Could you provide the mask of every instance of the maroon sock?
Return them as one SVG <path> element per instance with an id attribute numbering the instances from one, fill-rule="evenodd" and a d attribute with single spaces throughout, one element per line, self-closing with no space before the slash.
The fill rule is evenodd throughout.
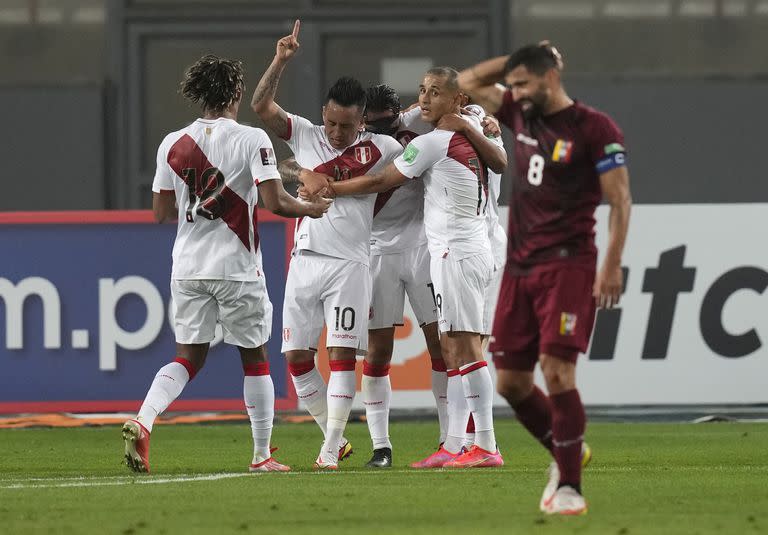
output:
<path id="1" fill-rule="evenodd" d="M 529 396 L 524 399 L 516 405 L 513 408 L 519 421 L 542 445 L 554 455 L 552 440 L 552 405 L 549 398 L 535 385 Z"/>
<path id="2" fill-rule="evenodd" d="M 584 408 L 577 390 L 572 390 L 550 396 L 552 404 L 552 425 L 554 452 L 560 472 L 560 485 L 569 485 L 579 490 L 581 479 L 581 452 L 586 423 Z"/>

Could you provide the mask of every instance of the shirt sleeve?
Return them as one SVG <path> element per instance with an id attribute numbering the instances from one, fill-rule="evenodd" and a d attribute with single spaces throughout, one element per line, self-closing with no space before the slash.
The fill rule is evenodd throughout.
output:
<path id="1" fill-rule="evenodd" d="M 438 139 L 435 132 L 416 137 L 406 147 L 403 153 L 394 160 L 395 167 L 405 176 L 409 178 L 415 178 L 421 175 L 444 156 L 447 149 L 441 146 L 437 143 Z"/>
<path id="2" fill-rule="evenodd" d="M 156 160 L 156 170 L 152 186 L 152 191 L 156 193 L 170 193 L 175 191 L 174 186 L 174 174 L 167 160 L 167 144 L 164 140 L 158 148 Z"/>
<path id="3" fill-rule="evenodd" d="M 495 115 L 501 123 L 512 129 L 513 127 L 514 114 L 518 111 L 519 105 L 514 101 L 511 90 L 506 90 L 504 94 L 501 106 Z"/>
<path id="4" fill-rule="evenodd" d="M 587 124 L 586 132 L 590 154 L 599 175 L 618 167 L 626 166 L 626 152 L 623 133 L 611 118 L 604 114 L 596 112 L 591 117 Z"/>
<path id="5" fill-rule="evenodd" d="M 408 129 L 412 129 L 416 122 L 421 120 L 421 109 L 418 105 L 409 111 L 401 112 L 400 116 L 400 120 L 401 128 Z"/>
<path id="6" fill-rule="evenodd" d="M 269 180 L 280 179 L 274 149 L 270 140 L 266 133 L 260 129 L 253 129 L 251 154 L 250 157 L 250 166 L 251 174 L 256 185 L 261 182 Z"/>
<path id="7" fill-rule="evenodd" d="M 384 141 L 382 158 L 387 164 L 394 161 L 395 159 L 403 153 L 403 149 L 402 145 L 393 138 L 389 136 L 383 136 Z"/>
<path id="8" fill-rule="evenodd" d="M 284 139 L 295 154 L 299 147 L 306 145 L 308 136 L 310 136 L 314 126 L 310 121 L 300 116 L 294 114 L 288 113 L 288 128 L 286 137 Z"/>

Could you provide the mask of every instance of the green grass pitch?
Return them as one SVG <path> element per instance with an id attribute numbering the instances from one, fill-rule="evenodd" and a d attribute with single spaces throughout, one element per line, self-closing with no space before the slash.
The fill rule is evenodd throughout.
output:
<path id="1" fill-rule="evenodd" d="M 152 475 L 132 475 L 121 465 L 122 447 L 119 427 L 56 429 L 0 430 L 0 533 L 145 534 L 186 534 L 251 533 L 268 534 L 417 533 L 442 534 L 509 533 L 706 534 L 768 533 L 768 425 L 736 423 L 700 424 L 590 424 L 586 435 L 595 455 L 582 484 L 591 509 L 586 517 L 550 518 L 538 512 L 538 499 L 545 483 L 546 455 L 516 422 L 504 419 L 497 422 L 497 436 L 506 464 L 504 468 L 466 471 L 416 471 L 407 468 L 408 463 L 429 453 L 436 445 L 436 422 L 397 422 L 392 425 L 395 468 L 378 472 L 363 468 L 371 453 L 366 425 L 351 423 L 347 433 L 357 452 L 335 473 L 315 473 L 310 468 L 320 446 L 321 433 L 314 424 L 283 424 L 276 426 L 272 443 L 280 447 L 275 457 L 294 468 L 293 473 L 246 475 L 252 446 L 248 424 L 155 426 L 152 445 Z"/>

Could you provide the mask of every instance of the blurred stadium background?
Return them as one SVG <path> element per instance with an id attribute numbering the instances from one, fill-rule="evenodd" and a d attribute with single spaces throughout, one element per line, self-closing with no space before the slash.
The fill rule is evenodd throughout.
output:
<path id="1" fill-rule="evenodd" d="M 244 60 L 249 95 L 272 58 L 276 40 L 290 31 L 294 18 L 302 18 L 301 51 L 283 76 L 277 98 L 283 107 L 318 122 L 324 89 L 340 75 L 356 75 L 364 84 L 389 83 L 410 103 L 424 69 L 437 65 L 467 66 L 530 42 L 549 39 L 564 53 L 567 92 L 613 115 L 626 134 L 634 207 L 625 257 L 627 284 L 621 308 L 598 314 L 592 346 L 580 363 L 579 383 L 591 420 L 763 418 L 768 410 L 768 247 L 768 183 L 764 160 L 768 104 L 768 0 L 203 0 L 0 0 L 0 92 L 5 124 L 0 156 L 4 170 L 0 200 L 0 411 L 5 426 L 72 424 L 39 416 L 22 421 L 11 414 L 135 412 L 156 370 L 172 356 L 173 336 L 168 323 L 170 252 L 176 226 L 151 224 L 150 207 L 156 148 L 165 134 L 197 116 L 176 91 L 185 67 L 207 52 Z M 597 424 L 588 438 L 601 447 L 591 485 L 598 505 L 639 514 L 641 525 L 618 515 L 593 526 L 580 524 L 588 532 L 677 532 L 696 531 L 745 532 L 766 524 L 764 488 L 752 486 L 766 474 L 766 426 L 695 432 L 676 427 L 601 427 Z M 166 498 L 162 493 L 66 494 L 11 490 L 33 486 L 83 487 L 81 476 L 120 482 L 118 431 L 112 427 L 71 434 L 43 429 L 21 434 L 0 430 L 0 517 L 11 532 L 107 532 L 115 519 L 103 511 L 153 512 L 149 521 L 121 518 L 117 532 L 134 533 L 149 525 L 179 528 L 155 506 Z M 154 446 L 167 475 L 242 469 L 247 430 L 190 427 L 167 432 L 167 446 Z M 411 514 L 411 501 L 463 486 L 457 477 L 416 480 L 403 470 L 386 480 L 403 498 L 366 514 L 403 518 L 392 530 L 431 533 L 436 525 L 466 532 L 512 529 L 497 515 L 479 529 L 444 495 L 442 521 Z M 392 377 L 396 415 L 431 415 L 428 356 L 410 315 L 398 335 Z M 242 374 L 233 350 L 216 346 L 204 370 L 171 408 L 177 411 L 242 411 Z M 472 482 L 515 494 L 521 481 L 533 490 L 522 517 L 521 531 L 547 529 L 534 513 L 544 457 L 511 421 L 501 422 L 501 435 L 514 456 L 513 477 L 479 476 Z M 275 499 L 268 531 L 283 532 L 285 518 L 308 518 L 306 531 L 340 532 L 330 519 L 317 530 L 313 493 L 335 492 L 313 481 L 307 488 L 269 486 L 264 500 Z M 264 216 L 260 228 L 271 301 L 281 303 L 293 223 Z M 270 353 L 280 412 L 296 411 L 296 399 L 279 350 L 281 315 L 276 305 Z M 404 444 L 399 464 L 422 453 L 432 434 L 403 422 L 392 434 Z M 287 461 L 311 462 L 296 446 L 308 436 L 314 451 L 317 428 L 277 429 Z M 254 489 L 232 484 L 215 507 L 227 501 L 236 520 L 238 499 Z M 87 530 L 67 510 L 89 509 L 96 523 Z M 606 238 L 606 210 L 598 210 L 598 245 Z M 366 430 L 355 426 L 351 432 L 366 456 Z M 259 126 L 255 113 L 243 105 L 239 121 Z M 339 499 L 326 516 L 352 514 Z M 198 532 L 220 531 L 194 515 Z M 45 522 L 36 516 L 38 505 L 54 508 Z M 504 514 L 518 506 L 500 500 L 494 511 Z M 684 522 L 665 524 L 684 508 L 690 513 Z M 280 159 L 290 154 L 284 143 L 272 139 Z M 248 530 L 255 525 L 234 521 L 226 530 Z M 508 420 L 512 412 L 498 399 L 500 419 Z M 745 508 L 727 519 L 708 515 Z M 52 485 L 33 478 L 69 477 Z M 361 475 L 359 492 L 374 496 Z M 425 444 L 406 443 L 410 432 Z M 117 422 L 106 415 L 93 423 Z M 670 507 L 646 522 L 660 506 Z"/>

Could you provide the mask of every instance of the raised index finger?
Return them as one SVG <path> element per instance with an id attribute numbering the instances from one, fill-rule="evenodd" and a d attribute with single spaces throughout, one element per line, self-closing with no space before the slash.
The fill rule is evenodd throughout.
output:
<path id="1" fill-rule="evenodd" d="M 292 32 L 292 37 L 297 38 L 299 33 L 300 27 L 300 19 L 296 19 Z"/>

